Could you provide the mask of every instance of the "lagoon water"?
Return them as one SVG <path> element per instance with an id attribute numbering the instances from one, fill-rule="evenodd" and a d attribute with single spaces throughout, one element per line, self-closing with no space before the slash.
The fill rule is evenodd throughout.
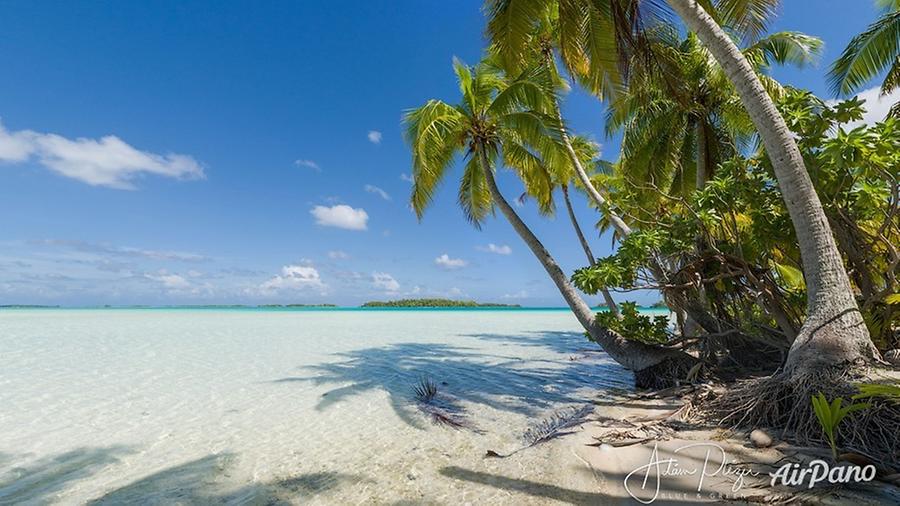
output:
<path id="1" fill-rule="evenodd" d="M 521 452 L 507 459 L 484 459 L 485 451 L 509 452 L 520 446 L 527 425 L 564 408 L 584 406 L 602 395 L 603 389 L 631 388 L 631 376 L 585 339 L 569 311 L 490 310 L 306 311 L 147 309 L 75 310 L 0 310 L 0 504 L 295 504 L 505 504 L 546 503 L 551 495 L 566 498 L 567 486 L 589 471 L 555 441 Z M 416 407 L 411 386 L 422 377 L 432 378 L 444 396 L 463 409 L 471 428 L 457 429 L 435 424 Z"/>

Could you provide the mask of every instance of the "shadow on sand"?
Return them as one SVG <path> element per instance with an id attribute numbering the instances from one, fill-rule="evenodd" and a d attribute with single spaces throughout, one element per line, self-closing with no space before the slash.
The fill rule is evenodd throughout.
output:
<path id="1" fill-rule="evenodd" d="M 95 474 L 111 464 L 118 462 L 119 457 L 132 452 L 128 448 L 117 446 L 103 448 L 81 448 L 53 456 L 39 458 L 21 467 L 12 468 L 0 475 L 0 505 L 13 504 L 41 504 L 50 502 L 54 495 L 65 489 L 70 483 Z"/>
<path id="2" fill-rule="evenodd" d="M 112 490 L 87 503 L 93 505 L 247 504 L 274 505 L 295 504 L 346 485 L 374 482 L 368 478 L 359 475 L 327 471 L 301 474 L 288 478 L 262 483 L 252 483 L 235 488 L 228 479 L 235 456 L 231 454 L 211 455 L 164 469 Z M 13 469 L 0 477 L 0 505 L 52 503 L 57 495 L 77 481 L 100 473 L 110 464 L 118 462 L 119 457 L 132 452 L 122 447 L 78 449 L 55 456 L 38 459 L 26 466 Z"/>
<path id="3" fill-rule="evenodd" d="M 641 503 L 626 495 L 624 489 L 617 489 L 614 494 L 602 490 L 598 480 L 598 492 L 577 490 L 546 483 L 494 474 L 453 466 L 440 468 L 440 474 L 448 478 L 489 486 L 500 490 L 524 494 L 544 500 L 575 505 L 633 505 Z M 714 495 L 698 493 L 695 487 L 686 484 L 668 482 L 652 504 L 662 506 L 690 504 L 713 504 L 717 502 Z M 608 483 L 622 483 L 625 478 L 625 473 L 605 473 L 601 481 Z M 650 489 L 640 491 L 638 496 L 645 502 L 653 498 L 652 485 Z M 596 476 L 586 469 L 578 467 L 576 472 L 590 474 L 591 481 L 596 481 Z"/>
<path id="4" fill-rule="evenodd" d="M 93 505 L 125 505 L 214 504 L 256 504 L 269 506 L 294 504 L 345 485 L 372 481 L 359 475 L 325 471 L 321 472 L 300 474 L 290 478 L 261 483 L 253 483 L 229 490 L 227 484 L 222 482 L 222 477 L 227 475 L 234 457 L 231 453 L 208 456 L 160 471 L 109 492 L 88 504 Z"/>
<path id="5" fill-rule="evenodd" d="M 399 417 L 414 427 L 423 427 L 411 401 L 413 384 L 422 377 L 431 377 L 444 392 L 465 403 L 480 404 L 496 409 L 534 416 L 561 405 L 586 402 L 584 388 L 612 387 L 629 388 L 633 385 L 630 374 L 603 354 L 592 351 L 599 350 L 578 333 L 541 332 L 509 336 L 490 334 L 473 335 L 468 337 L 510 345 L 506 354 L 490 354 L 480 349 L 446 345 L 438 343 L 400 343 L 339 353 L 337 361 L 303 367 L 312 374 L 276 379 L 275 383 L 309 382 L 319 386 L 340 385 L 323 394 L 316 407 L 323 411 L 333 404 L 370 390 L 383 390 L 389 394 L 390 404 Z M 540 347 L 553 354 L 542 353 L 539 358 L 529 358 L 535 351 L 531 347 Z M 516 355 L 516 351 L 525 352 L 522 356 Z M 525 346 L 518 350 L 512 345 Z"/>

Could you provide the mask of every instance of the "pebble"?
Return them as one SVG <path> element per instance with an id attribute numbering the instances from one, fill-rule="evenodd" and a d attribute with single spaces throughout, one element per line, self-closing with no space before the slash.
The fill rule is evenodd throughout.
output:
<path id="1" fill-rule="evenodd" d="M 772 445 L 773 441 L 772 437 L 768 435 L 765 431 L 758 429 L 751 431 L 749 438 L 753 445 L 758 448 L 766 448 Z"/>

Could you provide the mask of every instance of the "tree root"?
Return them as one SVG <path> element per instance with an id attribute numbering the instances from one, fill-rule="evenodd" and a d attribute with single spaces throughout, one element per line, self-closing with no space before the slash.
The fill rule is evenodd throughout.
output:
<path id="1" fill-rule="evenodd" d="M 821 391 L 829 400 L 842 396 L 847 403 L 858 390 L 853 383 L 867 380 L 867 371 L 862 368 L 850 368 L 842 366 L 792 373 L 780 372 L 775 375 L 742 381 L 733 385 L 718 397 L 705 402 L 697 402 L 704 418 L 730 428 L 766 428 L 782 430 L 781 438 L 791 440 L 802 445 L 826 445 L 822 430 L 812 408 L 811 397 Z M 861 453 L 895 468 L 900 460 L 900 403 L 874 397 L 869 408 L 850 414 L 838 428 L 838 445 L 843 449 Z"/>
<path id="2" fill-rule="evenodd" d="M 687 354 L 678 354 L 664 360 L 652 366 L 634 372 L 636 388 L 647 389 L 663 389 L 693 382 L 699 375 L 699 367 L 700 361 Z"/>

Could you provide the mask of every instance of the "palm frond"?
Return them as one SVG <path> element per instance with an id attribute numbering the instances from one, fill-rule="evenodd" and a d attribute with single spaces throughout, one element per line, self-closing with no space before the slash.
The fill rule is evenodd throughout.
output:
<path id="1" fill-rule="evenodd" d="M 505 69 L 509 72 L 515 74 L 523 61 L 534 26 L 544 15 L 551 2 L 536 0 L 487 0 L 485 8 L 489 21 L 487 27 L 487 36 L 494 44 Z"/>
<path id="2" fill-rule="evenodd" d="M 493 212 L 493 201 L 489 192 L 483 170 L 492 170 L 482 167 L 479 156 L 475 153 L 471 153 L 464 170 L 458 193 L 458 202 L 467 221 L 473 225 L 476 229 L 480 229 L 484 219 Z"/>
<path id="3" fill-rule="evenodd" d="M 743 51 L 746 58 L 758 68 L 770 67 L 776 64 L 784 65 L 789 64 L 801 67 L 814 63 L 820 54 L 824 45 L 821 39 L 798 32 L 784 31 L 771 34 L 761 39 Z"/>
<path id="4" fill-rule="evenodd" d="M 495 115 L 500 115 L 520 109 L 532 109 L 546 112 L 554 105 L 555 97 L 551 82 L 542 82 L 529 78 L 532 76 L 525 76 L 512 82 L 495 97 L 488 108 L 488 113 Z"/>
<path id="5" fill-rule="evenodd" d="M 505 165 L 514 170 L 524 185 L 528 195 L 535 199 L 542 214 L 553 214 L 554 206 L 552 194 L 554 186 L 549 171 L 539 156 L 523 145 L 507 137 L 503 144 L 503 156 Z"/>
<path id="6" fill-rule="evenodd" d="M 465 116 L 457 109 L 439 100 L 430 100 L 423 106 L 406 112 L 404 119 L 407 128 L 406 133 L 407 140 L 410 144 L 413 155 L 413 176 L 414 182 L 411 197 L 411 204 L 419 219 L 431 201 L 435 190 L 442 180 L 455 155 L 464 147 L 463 131 L 465 124 Z"/>
<path id="7" fill-rule="evenodd" d="M 769 23 L 775 18 L 781 0 L 716 0 L 715 5 L 715 17 L 720 25 L 729 29 L 748 42 L 756 41 L 767 31 Z"/>
<path id="8" fill-rule="evenodd" d="M 884 15 L 873 23 L 863 32 L 853 38 L 838 59 L 834 63 L 829 72 L 829 82 L 834 93 L 847 95 L 854 92 L 891 65 L 895 65 L 900 54 L 900 9 Z"/>
<path id="9" fill-rule="evenodd" d="M 881 89 L 881 94 L 886 95 L 900 86 L 900 54 L 897 59 L 891 66 L 883 81 Z"/>

